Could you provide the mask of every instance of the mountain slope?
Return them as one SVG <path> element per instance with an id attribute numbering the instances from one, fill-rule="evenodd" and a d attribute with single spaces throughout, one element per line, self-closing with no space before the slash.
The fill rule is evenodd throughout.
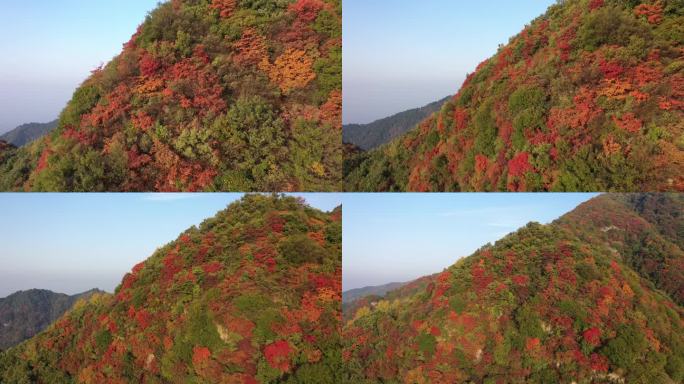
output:
<path id="1" fill-rule="evenodd" d="M 558 2 L 500 49 L 496 55 L 480 64 L 475 72 L 469 76 L 457 95 L 438 112 L 421 123 L 418 128 L 355 161 L 359 165 L 345 174 L 346 189 L 352 191 L 490 191 L 494 190 L 523 191 L 619 191 L 628 192 L 684 190 L 684 29 L 684 5 L 681 0 L 568 0 Z"/>
<path id="2" fill-rule="evenodd" d="M 30 123 L 21 125 L 10 131 L 0 135 L 0 140 L 4 140 L 18 147 L 21 147 L 34 141 L 52 131 L 57 125 L 58 121 L 56 120 L 46 123 Z"/>
<path id="3" fill-rule="evenodd" d="M 353 124 L 343 125 L 342 130 L 342 138 L 343 142 L 353 144 L 365 150 L 370 150 L 388 142 L 402 135 L 414 127 L 430 115 L 439 110 L 442 106 L 450 98 L 450 96 L 422 107 L 409 110 L 378 120 L 368 124 Z"/>
<path id="4" fill-rule="evenodd" d="M 61 383 L 127 383 L 132 382 L 215 383 L 335 382 L 340 362 L 339 334 L 341 283 L 341 208 L 325 213 L 307 206 L 297 198 L 248 195 L 200 225 L 187 230 L 176 240 L 160 248 L 147 260 L 134 267 L 111 297 L 96 296 L 87 304 L 78 305 L 44 333 L 0 355 L 0 381 L 9 383 L 30 382 Z"/>
<path id="5" fill-rule="evenodd" d="M 26 291 L 20 291 L 0 300 L 0 350 L 6 349 L 32 337 L 46 328 L 73 306 L 75 302 L 81 299 L 87 299 L 94 294 L 105 293 L 96 289 L 71 296 L 46 290 L 33 289 Z"/>
<path id="6" fill-rule="evenodd" d="M 440 383 L 444 382 L 609 383 L 681 383 L 684 379 L 684 308 L 679 294 L 684 288 L 684 281 L 667 274 L 651 274 L 639 266 L 662 262 L 659 257 L 667 255 L 670 262 L 681 264 L 684 258 L 682 249 L 658 234 L 658 230 L 623 200 L 645 196 L 603 195 L 588 202 L 548 226 L 532 223 L 492 245 L 486 246 L 437 275 L 426 278 L 412 290 L 388 294 L 388 299 L 357 310 L 343 329 L 344 355 L 352 377 L 359 382 L 381 382 Z M 684 208 L 681 199 L 664 195 L 654 198 L 666 199 L 681 212 Z"/>
<path id="7" fill-rule="evenodd" d="M 48 136 L 18 151 L 16 155 L 0 164 L 0 189 L 50 191 L 173 191 L 177 190 L 272 191 L 315 191 L 340 190 L 341 181 L 341 2 L 337 0 L 169 0 L 153 11 L 116 58 L 92 74 L 77 90 L 60 116 L 57 128 Z"/>

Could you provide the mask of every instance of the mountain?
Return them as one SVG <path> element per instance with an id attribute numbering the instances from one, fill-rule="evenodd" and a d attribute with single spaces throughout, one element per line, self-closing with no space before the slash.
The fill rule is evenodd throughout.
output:
<path id="1" fill-rule="evenodd" d="M 111 296 L 94 296 L 89 302 L 78 304 L 46 331 L 0 355 L 0 382 L 7 383 L 272 383 L 336 383 L 341 367 L 339 332 L 341 293 L 341 206 L 328 213 L 307 206 L 300 198 L 278 196 L 247 195 L 197 227 L 189 228 L 174 241 L 160 248 L 148 259 L 132 268 Z"/>
<path id="2" fill-rule="evenodd" d="M 377 296 L 384 296 L 388 292 L 396 289 L 406 284 L 407 283 L 396 282 L 386 284 L 377 286 L 368 286 L 349 290 L 342 292 L 342 302 L 347 303 L 351 302 L 363 297 L 372 295 Z"/>
<path id="3" fill-rule="evenodd" d="M 0 350 L 6 349 L 32 337 L 46 328 L 72 307 L 77 300 L 86 299 L 96 294 L 101 294 L 105 292 L 95 289 L 71 296 L 46 290 L 33 289 L 26 291 L 19 291 L 5 298 L 0 298 Z"/>
<path id="4" fill-rule="evenodd" d="M 415 129 L 354 161 L 357 166 L 345 175 L 346 190 L 353 191 L 604 191 L 629 192 L 656 191 L 684 191 L 684 56 L 682 52 L 684 41 L 684 7 L 681 0 L 563 0 L 552 6 L 469 75 L 457 95 Z"/>
<path id="5" fill-rule="evenodd" d="M 387 294 L 386 298 L 358 308 L 353 314 L 345 313 L 347 322 L 343 329 L 344 355 L 352 382 L 454 383 L 458 382 L 593 383 L 680 383 L 684 380 L 684 250 L 680 247 L 681 237 L 669 236 L 681 230 L 684 201 L 680 195 L 600 195 L 548 225 L 531 223 L 491 245 L 487 245 L 438 274 L 426 277 Z"/>
<path id="6" fill-rule="evenodd" d="M 365 150 L 373 149 L 394 139 L 404 134 L 426 118 L 441 108 L 444 103 L 448 101 L 450 97 L 445 98 L 422 107 L 405 111 L 373 122 L 368 124 L 353 124 L 343 125 L 342 130 L 342 139 L 344 143 L 351 143 Z"/>
<path id="7" fill-rule="evenodd" d="M 84 81 L 60 115 L 57 126 L 50 134 L 19 150 L 14 156 L 0 163 L 0 190 L 71 191 L 328 191 L 341 189 L 341 0 L 168 0 L 153 10 L 119 55 Z"/>
<path id="8" fill-rule="evenodd" d="M 34 141 L 50 132 L 57 126 L 58 121 L 55 120 L 47 123 L 30 123 L 21 125 L 10 131 L 0 135 L 0 139 L 8 142 L 18 147 L 21 147 Z"/>

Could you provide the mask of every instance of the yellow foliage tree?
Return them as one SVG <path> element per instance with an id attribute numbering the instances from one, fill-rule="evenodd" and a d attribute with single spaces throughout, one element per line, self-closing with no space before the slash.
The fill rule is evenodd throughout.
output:
<path id="1" fill-rule="evenodd" d="M 268 74 L 271 81 L 279 86 L 283 92 L 287 93 L 294 89 L 302 88 L 309 84 L 316 76 L 313 70 L 313 59 L 304 51 L 292 48 L 290 48 L 277 58 L 272 65 L 265 57 L 262 61 L 260 68 Z"/>

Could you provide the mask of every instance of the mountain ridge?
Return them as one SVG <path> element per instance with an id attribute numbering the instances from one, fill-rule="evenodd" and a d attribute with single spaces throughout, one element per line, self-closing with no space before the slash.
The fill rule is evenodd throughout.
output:
<path id="1" fill-rule="evenodd" d="M 358 288 L 347 290 L 342 292 L 343 303 L 353 301 L 364 296 L 371 295 L 375 295 L 382 296 L 386 293 L 390 291 L 398 288 L 408 283 L 406 282 L 390 282 L 390 283 L 372 286 L 366 286 Z"/>
<path id="2" fill-rule="evenodd" d="M 64 294 L 42 289 L 29 289 L 15 292 L 4 298 L 0 298 L 0 350 L 6 349 L 27 340 L 45 329 L 73 306 L 78 300 L 85 299 L 95 294 L 106 293 L 98 289 L 93 289 L 73 295 Z"/>
<path id="3" fill-rule="evenodd" d="M 412 129 L 419 123 L 434 112 L 438 111 L 445 102 L 452 97 L 449 96 L 421 107 L 406 110 L 374 121 L 366 124 L 346 124 L 342 126 L 343 142 L 353 144 L 366 151 L 377 147 L 386 143 Z"/>
<path id="4" fill-rule="evenodd" d="M 58 120 L 54 120 L 46 123 L 37 123 L 35 122 L 23 124 L 0 135 L 0 139 L 12 144 L 17 147 L 21 147 L 27 145 L 52 131 L 57 126 Z"/>

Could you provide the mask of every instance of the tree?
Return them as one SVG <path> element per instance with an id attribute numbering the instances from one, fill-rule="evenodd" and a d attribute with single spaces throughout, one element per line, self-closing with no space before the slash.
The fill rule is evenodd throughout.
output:
<path id="1" fill-rule="evenodd" d="M 237 7 L 237 0 L 212 0 L 211 8 L 218 11 L 220 16 L 223 18 L 227 18 L 231 16 Z"/>
<path id="2" fill-rule="evenodd" d="M 279 340 L 266 346 L 263 353 L 266 359 L 271 366 L 283 372 L 289 372 L 291 368 L 290 361 L 290 356 L 293 352 L 293 351 L 288 341 L 284 340 Z"/>
<path id="3" fill-rule="evenodd" d="M 313 70 L 313 60 L 305 51 L 293 48 L 288 49 L 272 63 L 271 65 L 265 57 L 260 64 L 260 68 L 268 73 L 269 77 L 273 83 L 277 84 L 284 93 L 288 93 L 293 90 L 305 87 L 317 77 Z"/>

